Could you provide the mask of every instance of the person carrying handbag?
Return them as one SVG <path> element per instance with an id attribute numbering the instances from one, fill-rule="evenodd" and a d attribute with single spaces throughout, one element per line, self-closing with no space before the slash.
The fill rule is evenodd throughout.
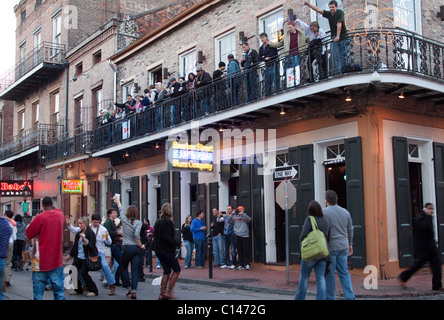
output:
<path id="1" fill-rule="evenodd" d="M 76 234 L 73 247 L 72 248 L 69 255 L 65 259 L 66 263 L 72 258 L 74 258 L 73 264 L 76 268 L 78 272 L 82 277 L 86 285 L 88 292 L 87 297 L 93 297 L 98 295 L 98 289 L 95 283 L 89 274 L 89 269 L 86 261 L 87 257 L 98 257 L 98 252 L 96 246 L 96 236 L 89 226 L 89 218 L 85 216 L 79 219 L 78 224 L 80 231 Z M 70 294 L 72 295 L 83 294 L 83 289 L 80 281 L 80 277 L 77 277 L 78 279 L 76 288 Z"/>
<path id="2" fill-rule="evenodd" d="M 328 249 L 327 252 L 309 260 L 304 260 L 304 256 L 301 260 L 301 267 L 299 284 L 295 296 L 295 300 L 305 300 L 306 293 L 310 276 L 313 269 L 315 270 L 317 291 L 316 300 L 326 300 L 326 291 L 325 272 L 329 256 L 325 256 L 326 253 L 328 254 Z M 330 230 L 328 221 L 324 218 L 321 205 L 317 201 L 313 200 L 308 204 L 307 216 L 300 235 L 300 244 L 305 245 L 304 241 L 313 230 L 313 226 L 324 234 L 327 244 L 330 237 Z"/>

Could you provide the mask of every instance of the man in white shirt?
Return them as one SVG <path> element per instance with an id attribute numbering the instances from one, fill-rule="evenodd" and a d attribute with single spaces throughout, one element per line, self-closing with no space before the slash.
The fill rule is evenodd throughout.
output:
<path id="1" fill-rule="evenodd" d="M 106 228 L 101 225 L 101 217 L 99 213 L 94 213 L 91 217 L 91 222 L 90 226 L 92 230 L 96 236 L 96 246 L 99 255 L 101 259 L 102 267 L 102 271 L 104 272 L 106 280 L 110 288 L 109 295 L 115 295 L 115 285 L 116 281 L 110 268 L 105 255 L 107 251 L 105 245 L 111 245 L 112 241 L 110 237 Z M 81 228 L 72 226 L 68 217 L 66 221 L 69 230 L 73 233 L 78 233 Z"/>

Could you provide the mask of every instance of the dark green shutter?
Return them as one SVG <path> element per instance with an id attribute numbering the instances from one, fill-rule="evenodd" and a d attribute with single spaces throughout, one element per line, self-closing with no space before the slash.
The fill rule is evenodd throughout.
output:
<path id="1" fill-rule="evenodd" d="M 219 186 L 218 182 L 214 182 L 209 184 L 209 201 L 210 206 L 209 208 L 211 214 L 213 209 L 214 208 L 220 209 L 219 206 Z"/>
<path id="2" fill-rule="evenodd" d="M 297 200 L 295 205 L 289 211 L 289 242 L 290 262 L 300 262 L 300 249 L 299 238 L 306 215 L 309 202 L 314 199 L 314 168 L 313 145 L 310 144 L 289 149 L 289 159 L 290 165 L 300 164 L 300 180 L 292 180 L 293 185 L 297 188 Z"/>
<path id="3" fill-rule="evenodd" d="M 120 194 L 121 194 L 121 183 L 120 179 L 114 179 L 116 180 L 112 180 L 111 183 L 110 189 L 111 197 L 113 197 L 115 193 Z M 113 201 L 112 203 L 112 207 L 117 208 L 117 206 Z"/>
<path id="4" fill-rule="evenodd" d="M 169 203 L 171 202 L 170 197 L 170 173 L 169 171 L 165 171 L 160 174 L 160 182 L 161 186 L 160 189 L 161 199 L 161 203 L 160 207 L 165 203 Z"/>
<path id="5" fill-rule="evenodd" d="M 140 205 L 139 198 L 139 177 L 132 177 L 130 180 L 131 195 L 130 204 L 136 206 L 139 211 L 140 209 L 139 203 Z"/>
<path id="6" fill-rule="evenodd" d="M 410 267 L 413 263 L 413 245 L 411 207 L 411 200 L 408 157 L 408 143 L 406 138 L 402 137 L 393 137 L 393 153 L 394 159 L 393 164 L 394 168 L 395 190 L 395 199 L 397 223 L 398 241 L 398 252 L 400 267 Z"/>
<path id="7" fill-rule="evenodd" d="M 435 209 L 437 217 L 438 233 L 438 242 L 439 250 L 441 254 L 441 260 L 444 261 L 444 197 L 444 144 L 438 143 L 434 143 L 434 158 L 435 178 L 435 182 L 436 202 Z"/>
<path id="8" fill-rule="evenodd" d="M 365 268 L 366 264 L 366 249 L 365 226 L 364 201 L 363 167 L 362 160 L 362 143 L 360 137 L 350 138 L 345 140 L 346 177 L 347 208 L 351 215 L 354 229 L 353 232 L 353 255 L 349 257 L 350 266 L 358 268 Z"/>
<path id="9" fill-rule="evenodd" d="M 181 185 L 180 186 L 181 182 L 180 172 L 173 172 L 172 175 L 172 212 L 174 221 L 176 242 L 177 240 L 180 244 L 181 238 L 181 234 L 180 230 L 181 226 Z"/>
<path id="10" fill-rule="evenodd" d="M 147 218 L 148 218 L 148 179 L 147 175 L 143 175 L 141 178 L 141 209 L 142 219 Z"/>
<path id="11" fill-rule="evenodd" d="M 220 173 L 221 181 L 228 181 L 231 177 L 231 163 L 225 163 L 222 161 L 221 160 L 220 167 Z"/>
<path id="12" fill-rule="evenodd" d="M 193 219 L 195 218 L 198 210 L 197 201 L 197 195 L 198 177 L 198 173 L 193 172 L 191 173 L 190 182 L 190 211 Z"/>
<path id="13" fill-rule="evenodd" d="M 258 170 L 262 171 L 263 163 L 262 158 L 262 154 L 253 156 L 254 160 L 252 168 L 252 210 L 251 214 L 252 218 L 252 231 L 253 237 L 254 259 L 255 262 L 265 262 L 265 243 L 266 245 L 265 236 L 265 223 L 264 200 L 263 174 Z"/>
<path id="14" fill-rule="evenodd" d="M 243 159 L 241 164 L 239 166 L 239 187 L 238 206 L 243 206 L 247 214 L 251 217 L 252 214 L 251 209 L 251 168 L 250 161 Z"/>
<path id="15" fill-rule="evenodd" d="M 206 184 L 204 183 L 202 184 L 198 184 L 197 189 L 197 207 L 198 211 L 203 210 L 207 217 L 206 200 Z"/>

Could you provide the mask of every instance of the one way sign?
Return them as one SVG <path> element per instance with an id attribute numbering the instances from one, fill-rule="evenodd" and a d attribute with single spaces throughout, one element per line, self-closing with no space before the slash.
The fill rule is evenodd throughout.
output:
<path id="1" fill-rule="evenodd" d="M 299 180 L 299 176 L 300 166 L 297 164 L 290 167 L 279 168 L 275 169 L 274 176 L 273 174 L 274 181 L 281 181 L 286 179 L 291 180 Z"/>

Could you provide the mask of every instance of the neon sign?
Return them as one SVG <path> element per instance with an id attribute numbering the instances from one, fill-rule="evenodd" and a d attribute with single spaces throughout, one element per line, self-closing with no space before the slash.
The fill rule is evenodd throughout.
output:
<path id="1" fill-rule="evenodd" d="M 62 193 L 65 194 L 82 194 L 83 192 L 83 180 L 62 180 Z"/>
<path id="2" fill-rule="evenodd" d="M 207 146 L 200 143 L 194 144 L 184 143 L 180 143 L 174 140 L 170 145 L 167 152 L 168 162 L 169 169 L 185 169 L 210 172 L 214 171 L 213 170 L 214 156 L 214 146 Z"/>
<path id="3" fill-rule="evenodd" d="M 31 180 L 9 180 L 5 181 L 0 181 L 0 196 L 15 197 L 32 197 L 33 193 L 33 181 Z"/>

